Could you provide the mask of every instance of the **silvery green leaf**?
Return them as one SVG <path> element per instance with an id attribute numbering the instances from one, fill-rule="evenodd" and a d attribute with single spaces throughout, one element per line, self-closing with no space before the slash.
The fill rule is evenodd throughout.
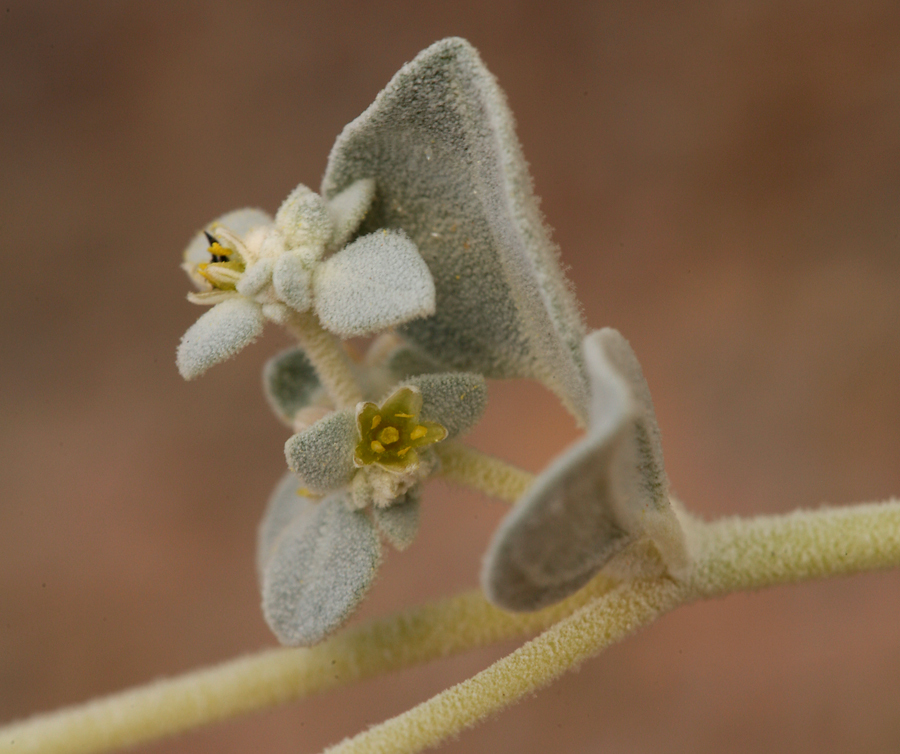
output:
<path id="1" fill-rule="evenodd" d="M 289 469 L 298 475 L 307 489 L 316 493 L 326 493 L 348 484 L 352 479 L 355 469 L 353 458 L 358 438 L 355 411 L 349 409 L 329 414 L 303 431 L 290 437 L 285 445 L 285 453 Z"/>
<path id="2" fill-rule="evenodd" d="M 673 574 L 684 566 L 686 558 L 681 528 L 667 499 L 668 484 L 662 464 L 658 429 L 649 395 L 640 367 L 627 341 L 616 331 L 608 328 L 589 335 L 584 342 L 585 359 L 591 382 L 591 413 L 588 434 L 559 457 L 545 470 L 498 528 L 487 554 L 481 581 L 490 600 L 509 610 L 536 610 L 559 601 L 583 586 L 627 544 L 643 537 L 651 537 Z"/>
<path id="3" fill-rule="evenodd" d="M 399 71 L 371 106 L 343 130 L 332 151 L 321 191 L 330 199 L 362 177 L 376 180 L 376 197 L 361 227 L 362 232 L 394 227 L 406 231 L 431 269 L 436 289 L 436 315 L 407 323 L 401 330 L 406 337 L 454 369 L 481 373 L 488 377 L 528 377 L 538 379 L 552 389 L 581 422 L 586 421 L 588 394 L 580 347 L 584 332 L 579 309 L 558 263 L 557 254 L 533 195 L 531 182 L 503 93 L 474 50 L 465 40 L 450 38 L 432 45 Z"/>
<path id="4" fill-rule="evenodd" d="M 261 581 L 266 566 L 277 543 L 278 539 L 290 522 L 303 512 L 309 504 L 310 499 L 298 493 L 301 484 L 295 475 L 289 472 L 282 477 L 269 499 L 258 530 L 257 543 L 257 570 Z"/>
<path id="5" fill-rule="evenodd" d="M 296 412 L 310 404 L 321 386 L 314 368 L 301 348 L 292 348 L 282 352 L 267 362 L 264 368 L 263 381 L 266 396 L 275 413 L 287 423 L 291 423 Z"/>
<path id="6" fill-rule="evenodd" d="M 386 357 L 383 363 L 384 368 L 398 381 L 423 374 L 445 371 L 447 367 L 441 364 L 414 346 L 404 343 L 391 351 Z"/>
<path id="7" fill-rule="evenodd" d="M 312 277 L 310 270 L 301 253 L 294 251 L 288 251 L 280 256 L 275 263 L 272 278 L 274 289 L 279 298 L 294 310 L 300 312 L 306 312 L 312 305 Z"/>
<path id="8" fill-rule="evenodd" d="M 419 530 L 421 514 L 421 485 L 419 483 L 406 492 L 403 498 L 386 507 L 373 507 L 373 514 L 374 521 L 377 527 L 386 540 L 399 551 L 405 550 L 414 540 Z"/>
<path id="9" fill-rule="evenodd" d="M 428 267 L 417 251 L 414 243 L 401 231 L 380 230 L 357 239 L 316 267 L 313 279 L 315 310 L 324 327 L 341 337 L 366 335 L 434 313 L 435 289 Z"/>
<path id="10" fill-rule="evenodd" d="M 331 217 L 324 200 L 317 193 L 300 183 L 284 201 L 275 216 L 275 224 L 289 249 L 303 248 L 309 261 L 314 261 L 320 257 L 332 236 L 333 228 Z"/>
<path id="11" fill-rule="evenodd" d="M 345 503 L 346 493 L 340 492 L 316 502 L 305 498 L 294 516 L 274 540 L 262 573 L 262 602 L 265 619 L 279 640 L 286 645 L 310 646 L 323 640 L 346 621 L 364 597 L 374 579 L 381 560 L 381 545 L 373 524 L 365 513 L 350 510 Z"/>
<path id="12" fill-rule="evenodd" d="M 220 225 L 225 227 L 242 237 L 253 229 L 270 225 L 273 221 L 270 215 L 260 209 L 246 208 L 230 212 L 218 218 L 208 225 L 206 229 Z M 197 275 L 195 271 L 198 264 L 209 262 L 210 256 L 208 250 L 210 244 L 201 230 L 193 238 L 184 252 L 184 262 L 182 266 L 197 285 L 203 288 L 205 282 L 203 278 Z"/>
<path id="13" fill-rule="evenodd" d="M 360 179 L 333 197 L 327 204 L 334 228 L 334 233 L 330 246 L 336 250 L 344 247 L 356 231 L 371 205 L 375 191 L 375 182 L 371 179 Z"/>
<path id="14" fill-rule="evenodd" d="M 237 296 L 215 305 L 200 317 L 187 331 L 179 344 L 176 360 L 179 371 L 184 379 L 189 380 L 201 375 L 210 367 L 235 355 L 257 338 L 262 332 L 264 321 L 260 306 L 248 300 Z"/>
<path id="15" fill-rule="evenodd" d="M 421 375 L 408 379 L 403 384 L 419 387 L 423 400 L 421 416 L 425 420 L 438 422 L 448 430 L 446 440 L 450 440 L 470 430 L 480 419 L 486 407 L 487 401 L 487 389 L 484 378 L 480 375 L 468 373 L 451 372 L 447 373 Z"/>

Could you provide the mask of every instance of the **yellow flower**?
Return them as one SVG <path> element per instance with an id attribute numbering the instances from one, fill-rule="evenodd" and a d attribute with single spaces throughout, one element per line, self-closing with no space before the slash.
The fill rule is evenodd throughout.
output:
<path id="1" fill-rule="evenodd" d="M 360 438 L 355 450 L 354 464 L 358 467 L 374 464 L 392 472 L 405 472 L 415 470 L 420 463 L 416 449 L 441 441 L 447 437 L 447 429 L 439 423 L 419 419 L 423 401 L 421 392 L 413 387 L 402 387 L 387 398 L 381 406 L 368 402 L 359 404 L 357 408 L 357 422 Z"/>

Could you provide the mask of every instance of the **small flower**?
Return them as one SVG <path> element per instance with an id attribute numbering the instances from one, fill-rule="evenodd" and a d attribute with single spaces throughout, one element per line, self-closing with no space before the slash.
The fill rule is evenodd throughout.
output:
<path id="1" fill-rule="evenodd" d="M 374 464 L 388 471 L 402 473 L 416 470 L 419 464 L 419 455 L 415 449 L 444 440 L 447 436 L 447 429 L 439 423 L 418 419 L 422 406 L 422 396 L 420 391 L 411 387 L 402 387 L 379 405 L 367 402 L 357 405 L 357 422 L 360 438 L 355 450 L 354 464 L 358 467 Z"/>
<path id="2" fill-rule="evenodd" d="M 359 179 L 328 201 L 301 184 L 291 193 L 273 218 L 258 209 L 237 210 L 216 220 L 194 238 L 185 253 L 183 268 L 199 290 L 187 296 L 192 303 L 213 306 L 187 331 L 178 349 L 177 362 L 182 376 L 189 380 L 243 349 L 259 336 L 267 319 L 284 325 L 293 314 L 314 311 L 323 326 L 341 338 L 369 334 L 433 313 L 436 299 L 430 271 L 411 240 L 402 231 L 382 229 L 351 241 L 373 200 L 375 188 L 372 179 Z"/>
<path id="3" fill-rule="evenodd" d="M 284 644 L 305 645 L 316 643 L 338 628 L 353 612 L 372 583 L 381 559 L 381 538 L 401 551 L 410 545 L 418 532 L 423 482 L 437 467 L 437 459 L 429 445 L 457 437 L 475 425 L 486 406 L 486 385 L 480 374 L 448 373 L 413 376 L 379 403 L 363 402 L 353 409 L 330 412 L 290 438 L 284 448 L 291 472 L 276 488 L 263 518 L 258 539 L 258 562 L 266 621 Z M 283 353 L 266 367 L 265 382 L 272 407 L 286 422 L 299 417 L 317 400 L 317 383 L 302 355 L 295 350 Z"/>

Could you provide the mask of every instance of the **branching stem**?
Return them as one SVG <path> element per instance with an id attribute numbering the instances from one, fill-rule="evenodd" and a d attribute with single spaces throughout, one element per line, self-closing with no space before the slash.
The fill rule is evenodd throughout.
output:
<path id="1" fill-rule="evenodd" d="M 159 738 L 205 724 L 283 703 L 340 685 L 514 637 L 551 629 L 479 675 L 338 747 L 335 752 L 366 751 L 414 752 L 454 734 L 538 688 L 678 604 L 735 591 L 900 566 L 900 500 L 747 519 L 727 519 L 712 523 L 686 520 L 694 566 L 687 580 L 678 584 L 665 577 L 631 581 L 618 586 L 602 574 L 569 600 L 535 614 L 511 615 L 489 605 L 477 592 L 417 608 L 346 631 L 311 649 L 271 650 L 71 708 L 0 728 L 0 752 L 84 753 L 106 751 Z"/>

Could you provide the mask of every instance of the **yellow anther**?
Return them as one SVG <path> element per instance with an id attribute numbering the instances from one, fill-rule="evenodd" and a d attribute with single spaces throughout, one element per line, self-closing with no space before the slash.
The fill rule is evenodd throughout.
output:
<path id="1" fill-rule="evenodd" d="M 405 447 L 402 449 L 397 451 L 397 456 L 402 458 L 411 448 L 409 447 Z"/>
<path id="2" fill-rule="evenodd" d="M 417 425 L 410 434 L 410 440 L 416 440 L 425 437 L 427 433 L 427 429 L 421 425 Z"/>
<path id="3" fill-rule="evenodd" d="M 373 440 L 370 445 L 372 450 L 377 453 L 383 453 L 385 450 L 384 446 L 379 441 Z"/>
<path id="4" fill-rule="evenodd" d="M 400 436 L 399 432 L 395 427 L 387 426 L 382 431 L 379 436 L 383 445 L 388 445 L 397 442 Z"/>
<path id="5" fill-rule="evenodd" d="M 213 255 L 220 256 L 230 256 L 232 252 L 232 249 L 227 249 L 223 247 L 217 242 L 208 247 L 208 252 Z"/>
<path id="6" fill-rule="evenodd" d="M 394 416 L 398 418 L 404 418 L 408 419 L 411 418 L 415 418 L 413 415 L 404 413 L 395 413 Z"/>
<path id="7" fill-rule="evenodd" d="M 376 414 L 372 419 L 371 430 L 373 430 L 377 427 L 378 427 L 381 422 L 382 417 L 381 416 Z"/>

